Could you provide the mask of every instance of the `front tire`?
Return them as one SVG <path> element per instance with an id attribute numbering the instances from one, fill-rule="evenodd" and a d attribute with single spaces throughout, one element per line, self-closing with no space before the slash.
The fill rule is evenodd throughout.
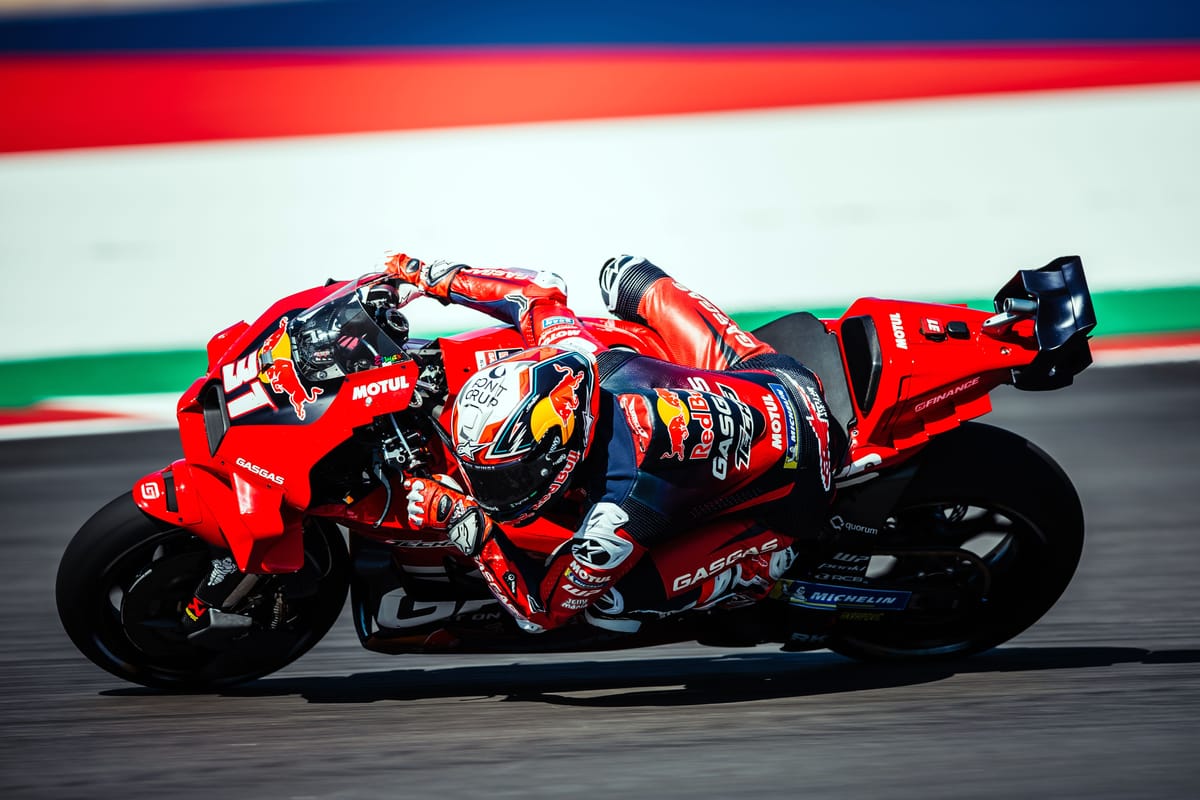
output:
<path id="1" fill-rule="evenodd" d="M 88 520 L 68 545 L 60 563 L 56 587 L 57 606 L 64 629 L 78 649 L 94 663 L 118 677 L 150 687 L 179 690 L 207 690 L 248 681 L 276 671 L 300 657 L 327 633 L 339 615 L 348 590 L 350 565 L 339 528 L 327 521 L 311 517 L 305 521 L 305 564 L 297 574 L 261 578 L 254 591 L 267 591 L 277 613 L 281 606 L 287 618 L 272 625 L 257 625 L 220 647 L 202 646 L 188 639 L 182 625 L 183 608 L 209 570 L 214 549 L 190 532 L 145 514 L 127 493 L 109 503 Z"/>
<path id="2" fill-rule="evenodd" d="M 881 533 L 880 550 L 898 551 L 875 579 L 880 584 L 922 589 L 942 583 L 944 596 L 957 592 L 961 602 L 884 614 L 878 621 L 840 622 L 828 646 L 837 653 L 865 660 L 911 660 L 961 657 L 993 648 L 1030 627 L 1052 607 L 1069 584 L 1082 554 L 1084 519 L 1078 495 L 1066 474 L 1044 451 L 1014 433 L 980 423 L 968 423 L 929 444 L 921 455 L 920 469 L 894 509 L 888 530 Z M 921 555 L 922 552 L 962 553 L 962 557 Z"/>

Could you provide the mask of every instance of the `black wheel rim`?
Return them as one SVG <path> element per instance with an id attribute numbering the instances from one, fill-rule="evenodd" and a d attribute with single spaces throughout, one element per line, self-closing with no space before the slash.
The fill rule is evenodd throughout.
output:
<path id="1" fill-rule="evenodd" d="M 1044 578 L 1049 547 L 1047 537 L 1033 522 L 1012 510 L 984 502 L 974 503 L 958 500 L 926 501 L 901 508 L 892 517 L 880 548 L 890 555 L 873 557 L 867 575 L 873 584 L 913 591 L 908 610 L 883 614 L 878 621 L 839 623 L 840 638 L 854 646 L 879 655 L 937 656 L 977 650 L 1008 638 L 1042 615 L 1062 589 L 1047 593 Z"/>
<path id="2" fill-rule="evenodd" d="M 312 645 L 326 631 L 329 600 L 327 592 L 338 588 L 320 586 L 335 568 L 335 559 L 324 537 L 315 526 L 305 526 L 305 565 L 298 574 L 269 579 L 287 599 L 287 625 L 273 631 L 259 626 L 220 649 L 198 645 L 188 639 L 182 625 L 184 606 L 190 601 L 199 582 L 208 574 L 212 557 L 219 554 L 206 543 L 184 529 L 172 528 L 156 533 L 112 559 L 99 576 L 93 596 L 97 604 L 91 634 L 93 643 L 119 673 L 134 671 L 136 680 L 180 688 L 221 686 L 241 682 L 278 669 Z M 341 593 L 344 598 L 344 576 L 333 576 L 342 582 Z"/>

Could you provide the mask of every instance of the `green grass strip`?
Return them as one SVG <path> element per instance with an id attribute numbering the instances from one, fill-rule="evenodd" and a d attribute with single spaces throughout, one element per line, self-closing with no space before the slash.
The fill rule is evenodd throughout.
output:
<path id="1" fill-rule="evenodd" d="M 1094 292 L 1092 296 L 1097 318 L 1096 336 L 1108 336 L 1189 331 L 1200 331 L 1200 286 L 1191 286 L 1119 291 Z M 741 326 L 752 329 L 791 312 L 782 311 L 754 311 L 732 315 Z M 973 308 L 991 311 L 994 306 L 991 298 L 934 300 L 930 302 L 963 303 Z M 846 305 L 804 309 L 822 318 L 838 317 L 845 311 Z"/>
<path id="2" fill-rule="evenodd" d="M 157 393 L 163 392 L 180 394 L 206 370 L 206 355 L 202 349 L 161 352 L 126 353 L 0 362 L 0 407 L 19 407 L 52 397 Z M 1100 336 L 1187 331 L 1200 331 L 1200 286 L 1092 293 L 1098 321 L 1095 333 Z M 791 310 L 736 312 L 733 316 L 742 327 L 753 329 L 785 314 Z M 839 317 L 847 306 L 806 308 L 819 317 Z M 991 299 L 942 300 L 942 302 L 966 302 L 970 307 L 991 310 Z"/>

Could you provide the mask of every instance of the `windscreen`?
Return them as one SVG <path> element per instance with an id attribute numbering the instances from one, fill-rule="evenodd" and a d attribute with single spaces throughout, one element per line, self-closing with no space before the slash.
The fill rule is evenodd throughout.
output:
<path id="1" fill-rule="evenodd" d="M 405 358 L 403 346 L 408 336 L 408 323 L 398 309 L 401 302 L 395 287 L 383 276 L 364 282 L 352 282 L 319 304 L 307 309 L 288 322 L 287 329 L 291 345 L 291 357 L 297 369 L 306 380 L 317 382 L 338 379 L 352 373 L 386 365 Z M 269 359 L 272 355 L 265 351 L 262 356 Z"/>

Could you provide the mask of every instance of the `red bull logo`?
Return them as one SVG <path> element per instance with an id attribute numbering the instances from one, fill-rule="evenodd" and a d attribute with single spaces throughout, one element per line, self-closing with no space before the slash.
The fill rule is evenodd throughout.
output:
<path id="1" fill-rule="evenodd" d="M 657 397 L 656 410 L 666 429 L 668 438 L 668 450 L 661 455 L 662 459 L 672 458 L 683 461 L 685 457 L 684 445 L 688 437 L 688 425 L 692 416 L 687 407 L 677 394 L 668 390 L 656 388 Z"/>
<path id="2" fill-rule="evenodd" d="M 299 420 L 304 420 L 306 415 L 304 405 L 315 401 L 324 391 L 317 386 L 309 390 L 304 387 L 300 380 L 291 356 L 291 342 L 286 332 L 287 318 L 283 317 L 278 328 L 265 341 L 260 351 L 261 362 L 270 364 L 260 372 L 259 379 L 268 384 L 275 393 L 282 394 L 287 396 Z"/>
<path id="3" fill-rule="evenodd" d="M 580 404 L 578 390 L 585 376 L 585 372 L 577 372 L 557 363 L 552 363 L 553 370 L 563 375 L 554 388 L 549 391 L 548 395 L 537 403 L 531 415 L 530 428 L 536 440 L 541 441 L 542 437 L 553 427 L 559 427 L 564 442 L 570 438 L 574 428 L 575 414 Z"/>

